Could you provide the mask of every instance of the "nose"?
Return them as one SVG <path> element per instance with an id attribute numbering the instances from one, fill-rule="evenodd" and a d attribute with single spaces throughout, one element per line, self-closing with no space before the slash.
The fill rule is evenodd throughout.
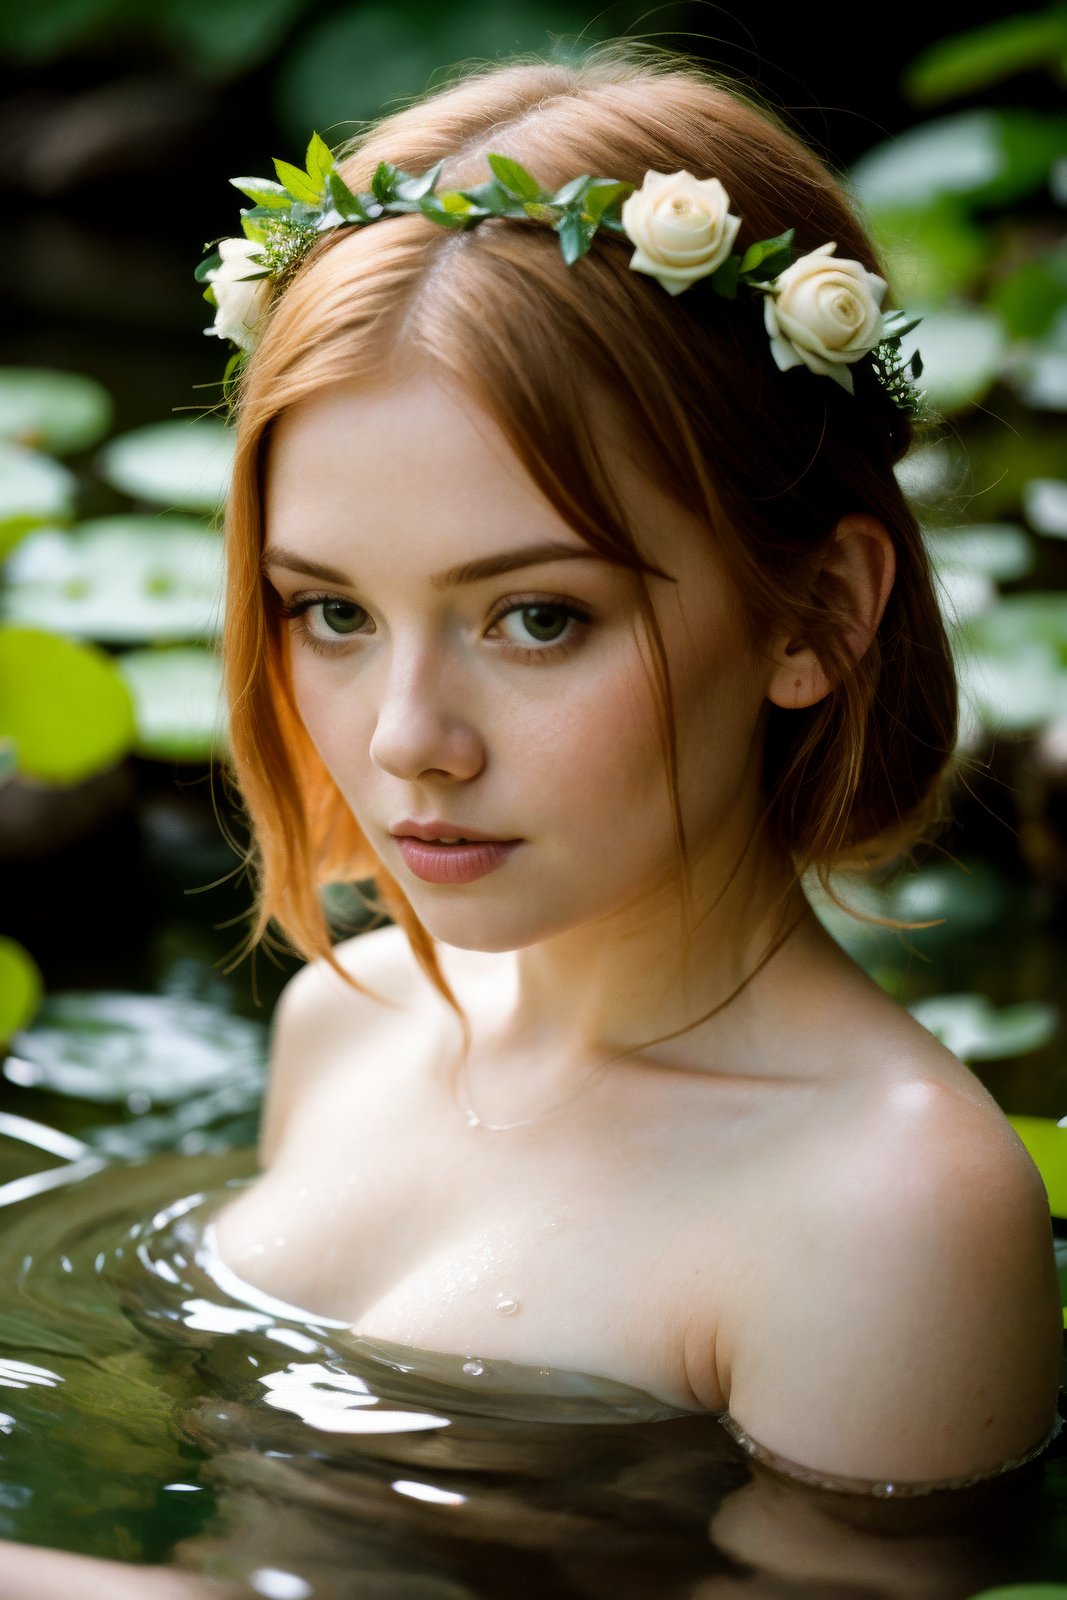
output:
<path id="1" fill-rule="evenodd" d="M 394 659 L 382 692 L 369 751 L 371 760 L 391 776 L 412 781 L 425 775 L 443 775 L 457 779 L 473 779 L 485 763 L 484 741 L 464 709 L 469 700 L 469 688 L 428 651 Z"/>

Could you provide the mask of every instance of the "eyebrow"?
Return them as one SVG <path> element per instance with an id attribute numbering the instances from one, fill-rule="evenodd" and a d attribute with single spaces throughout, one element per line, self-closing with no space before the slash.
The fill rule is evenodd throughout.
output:
<path id="1" fill-rule="evenodd" d="M 601 561 L 605 559 L 590 547 L 579 547 L 569 543 L 550 541 L 500 552 L 466 562 L 431 576 L 430 584 L 437 589 L 450 589 L 500 575 L 518 569 L 561 560 L 592 560 Z M 316 562 L 283 547 L 272 545 L 264 550 L 261 565 L 264 574 L 273 566 L 347 586 L 351 583 L 346 575 L 335 568 Z"/>

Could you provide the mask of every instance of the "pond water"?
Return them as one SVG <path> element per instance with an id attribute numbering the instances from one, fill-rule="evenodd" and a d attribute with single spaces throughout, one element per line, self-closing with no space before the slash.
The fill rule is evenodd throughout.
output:
<path id="1" fill-rule="evenodd" d="M 935 1595 L 947 1600 L 1026 1575 L 1052 1577 L 1058 1560 L 1048 1514 L 1067 1489 L 1062 1435 L 1036 1460 L 996 1483 L 999 1500 L 973 1490 L 953 1492 L 954 1527 L 873 1522 L 872 1531 L 827 1519 L 820 1507 L 846 1500 L 879 1518 L 919 1504 L 801 1490 L 753 1470 L 744 1450 L 714 1416 L 675 1411 L 639 1391 L 592 1375 L 426 1352 L 352 1334 L 347 1326 L 272 1300 L 228 1272 L 212 1251 L 211 1213 L 257 1172 L 254 1149 L 111 1159 L 59 1133 L 49 1153 L 44 1125 L 0 1115 L 0 1389 L 0 1537 L 137 1562 L 162 1563 L 244 1584 L 249 1595 L 459 1600 L 469 1597 L 646 1597 Z"/>
<path id="2" fill-rule="evenodd" d="M 130 875 L 159 898 L 160 918 L 122 956 L 99 938 L 79 942 L 76 953 L 89 986 L 56 993 L 0 1067 L 0 1538 L 225 1578 L 268 1600 L 569 1600 L 790 1600 L 869 1600 L 878 1595 L 964 1600 L 995 1584 L 1067 1581 L 1067 1432 L 1022 1468 L 983 1486 L 907 1499 L 817 1489 L 786 1480 L 750 1456 L 727 1417 L 677 1412 L 637 1390 L 592 1375 L 485 1360 L 477 1350 L 446 1356 L 351 1334 L 349 1327 L 272 1300 L 228 1272 L 212 1251 L 211 1214 L 258 1172 L 254 1146 L 265 1073 L 266 1017 L 286 971 L 263 966 L 266 1005 L 250 1002 L 248 968 L 224 981 L 204 930 L 213 922 L 204 896 L 190 910 L 187 882 L 210 883 L 212 861 L 193 867 L 195 837 L 173 829 Z M 1032 941 L 1024 978 L 1011 905 L 993 898 L 980 916 L 955 915 L 954 938 L 915 959 L 924 934 L 900 946 L 927 995 L 964 987 L 951 961 L 1002 1005 L 1050 992 L 1041 974 L 1062 971 L 1062 938 Z M 1062 1104 L 1063 1072 L 1049 1064 L 1049 1048 L 1012 1065 L 1007 1101 L 1049 1116 Z M 38 869 L 34 895 L 13 899 L 53 921 L 62 897 L 44 894 Z M 131 992 L 91 986 L 120 971 Z M 65 952 L 76 949 L 69 924 L 57 924 Z M 109 904 L 101 884 L 88 883 L 94 907 Z M 83 877 L 113 869 L 84 857 Z M 128 903 L 108 882 L 128 927 Z"/>

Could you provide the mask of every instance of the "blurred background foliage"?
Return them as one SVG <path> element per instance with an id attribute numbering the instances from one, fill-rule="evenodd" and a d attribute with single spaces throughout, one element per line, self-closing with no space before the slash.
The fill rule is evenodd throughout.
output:
<path id="1" fill-rule="evenodd" d="M 202 336 L 207 313 L 191 275 L 207 240 L 238 231 L 234 172 L 270 172 L 273 155 L 299 159 L 313 126 L 331 143 L 432 85 L 456 63 L 529 51 L 568 57 L 596 40 L 628 33 L 691 52 L 761 90 L 850 183 L 886 254 L 897 300 L 924 317 L 913 336 L 940 424 L 899 469 L 933 554 L 964 693 L 957 821 L 926 859 L 875 884 L 843 886 L 856 905 L 934 926 L 904 934 L 855 923 L 829 906 L 819 912 L 867 969 L 984 1078 L 1040 1158 L 1061 1215 L 1067 1215 L 1067 1167 L 1050 1136 L 1065 1106 L 1064 957 L 1067 946 L 1067 240 L 1063 224 L 1067 193 L 1067 6 L 1023 13 L 900 7 L 851 73 L 805 15 L 740 20 L 718 6 L 548 3 L 329 3 L 325 0 L 49 0 L 0 15 L 0 181 L 10 233 L 0 260 L 8 339 L 0 381 L 0 842 L 6 882 L 0 949 L 0 1037 L 14 1044 L 2 1071 L 25 1109 L 78 1132 L 71 1066 L 102 1033 L 114 1048 L 87 1052 L 126 1120 L 162 1140 L 149 1114 L 174 1073 L 148 1036 L 175 1026 L 174 1002 L 258 1017 L 297 962 L 283 954 L 227 972 L 252 894 L 224 830 L 241 842 L 241 825 L 210 764 L 226 748 L 215 651 L 221 608 L 219 511 L 231 448 L 223 424 L 198 414 L 217 399 L 224 348 Z M 183 1114 L 183 1149 L 231 1137 L 232 1105 L 207 1091 L 202 1073 Z M 326 898 L 339 933 L 361 923 L 359 897 L 337 885 Z M 142 1051 L 136 1090 L 107 1062 Z M 157 997 L 158 1016 L 121 1004 L 122 992 Z M 219 1085 L 229 1069 L 223 1048 L 211 1058 Z M 104 996 L 74 1005 L 64 990 Z"/>

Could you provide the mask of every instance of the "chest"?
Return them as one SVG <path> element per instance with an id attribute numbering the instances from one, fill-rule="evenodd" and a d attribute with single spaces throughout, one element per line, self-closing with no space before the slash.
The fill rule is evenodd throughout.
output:
<path id="1" fill-rule="evenodd" d="M 752 1187 L 756 1116 L 738 1097 L 676 1095 L 661 1102 L 659 1118 L 642 1119 L 631 1106 L 593 1097 L 538 1125 L 501 1132 L 467 1126 L 454 1100 L 427 1101 L 425 1083 L 409 1066 L 362 1084 L 341 1068 L 323 1074 L 293 1113 L 272 1166 L 214 1217 L 218 1248 L 226 1264 L 242 1278 L 280 1299 L 347 1322 L 357 1334 L 467 1357 L 564 1368 L 616 1379 L 682 1407 L 698 1407 L 686 1372 L 695 1346 L 703 1364 L 701 1391 L 707 1401 L 718 1320 L 746 1251 L 759 1247 L 754 1232 L 766 1204 L 745 1211 L 743 1194 Z M 730 1169 L 748 1176 L 730 1183 Z"/>

